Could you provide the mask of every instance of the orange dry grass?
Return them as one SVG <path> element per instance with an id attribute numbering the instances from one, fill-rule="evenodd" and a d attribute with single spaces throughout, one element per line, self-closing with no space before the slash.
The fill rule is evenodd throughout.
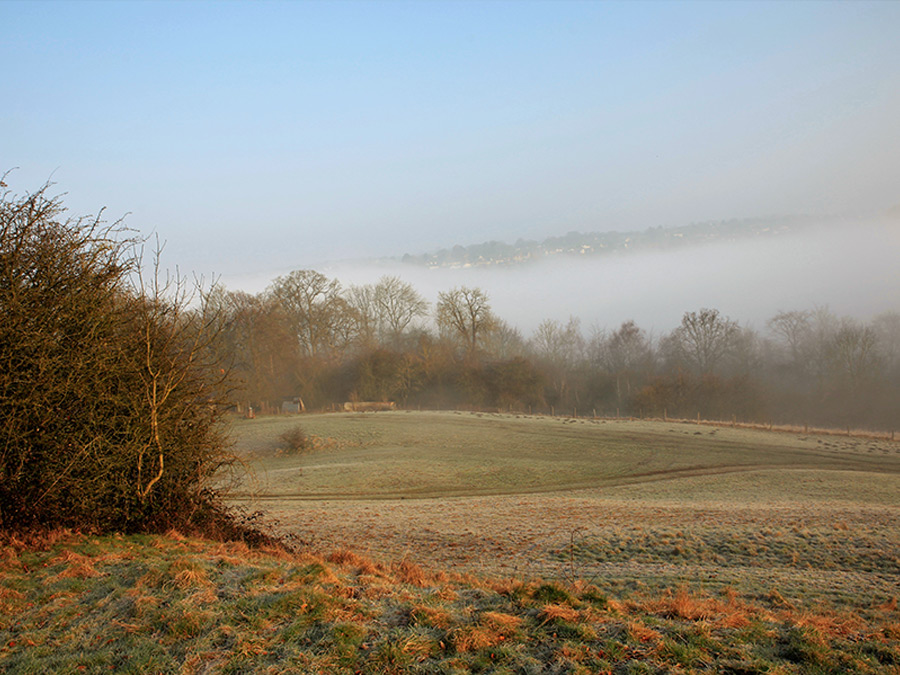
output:
<path id="1" fill-rule="evenodd" d="M 180 588 L 184 589 L 209 586 L 210 582 L 207 571 L 200 565 L 192 561 L 186 561 L 173 564 L 168 570 L 175 584 Z"/>
<path id="2" fill-rule="evenodd" d="M 419 566 L 406 559 L 404 559 L 391 565 L 391 570 L 399 581 L 418 587 L 422 587 L 426 586 L 429 580 L 429 575 Z"/>
<path id="3" fill-rule="evenodd" d="M 25 596 L 20 592 L 14 589 L 8 588 L 4 586 L 0 586 L 0 614 L 8 614 L 17 609 L 18 609 Z"/>
<path id="4" fill-rule="evenodd" d="M 94 566 L 93 559 L 69 550 L 65 550 L 50 561 L 50 564 L 68 563 L 67 567 L 52 579 L 55 580 L 70 578 L 87 578 L 100 576 L 100 574 Z"/>
<path id="5" fill-rule="evenodd" d="M 450 613 L 441 609 L 419 604 L 414 606 L 411 611 L 411 616 L 415 624 L 433 628 L 448 629 L 453 625 L 453 619 Z"/>
<path id="6" fill-rule="evenodd" d="M 337 564 L 355 567 L 358 573 L 365 574 L 375 574 L 379 571 L 379 567 L 371 560 L 346 549 L 341 549 L 333 552 L 327 556 L 327 561 Z"/>
<path id="7" fill-rule="evenodd" d="M 240 564 L 246 561 L 250 551 L 249 547 L 242 541 L 230 542 L 220 544 L 211 549 L 210 553 L 225 563 L 230 564 Z"/>
<path id="8" fill-rule="evenodd" d="M 875 606 L 875 609 L 888 612 L 893 612 L 897 610 L 898 606 L 897 598 L 892 596 L 889 600 L 884 603 Z"/>
<path id="9" fill-rule="evenodd" d="M 37 530 L 13 533 L 6 533 L 0 534 L 0 543 L 17 551 L 27 550 L 36 551 L 47 551 L 62 542 L 69 542 L 82 536 L 64 528 L 58 528 L 51 530 Z"/>
<path id="10" fill-rule="evenodd" d="M 454 646 L 458 652 L 463 653 L 474 651 L 498 645 L 506 639 L 506 635 L 491 626 L 479 625 L 461 627 L 451 632 L 451 639 Z"/>
<path id="11" fill-rule="evenodd" d="M 417 661 L 423 660 L 429 656 L 435 650 L 436 646 L 435 642 L 426 636 L 422 635 L 414 635 L 404 639 L 400 645 L 401 651 Z"/>
<path id="12" fill-rule="evenodd" d="M 864 627 L 864 623 L 854 614 L 850 613 L 840 616 L 832 614 L 815 614 L 808 611 L 791 618 L 795 626 L 811 628 L 816 634 L 830 638 L 841 637 L 857 633 Z"/>
<path id="13" fill-rule="evenodd" d="M 539 615 L 544 618 L 542 623 L 546 623 L 550 621 L 561 620 L 572 623 L 576 622 L 580 619 L 580 615 L 578 611 L 567 604 L 555 603 L 551 603 L 543 606 Z"/>
<path id="14" fill-rule="evenodd" d="M 481 623 L 486 626 L 492 627 L 498 632 L 504 635 L 509 636 L 514 634 L 522 624 L 523 619 L 520 617 L 499 612 L 492 612 L 488 611 L 481 614 Z"/>
<path id="15" fill-rule="evenodd" d="M 647 608 L 650 611 L 667 617 L 691 620 L 708 619 L 716 615 L 719 603 L 709 598 L 693 598 L 686 589 L 682 587 L 673 596 L 669 591 L 660 599 L 654 603 L 650 603 Z"/>
<path id="16" fill-rule="evenodd" d="M 0 570 L 7 570 L 16 567 L 20 567 L 21 563 L 19 559 L 17 550 L 11 546 L 0 547 Z"/>
<path id="17" fill-rule="evenodd" d="M 663 637 L 659 632 L 648 627 L 636 621 L 630 621 L 627 625 L 627 629 L 632 638 L 643 643 L 661 644 Z"/>

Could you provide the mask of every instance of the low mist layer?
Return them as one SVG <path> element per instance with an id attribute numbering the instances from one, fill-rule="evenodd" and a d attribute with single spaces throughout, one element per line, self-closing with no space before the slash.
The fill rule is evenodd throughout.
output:
<path id="1" fill-rule="evenodd" d="M 676 326 L 684 312 L 703 307 L 715 307 L 738 321 L 760 328 L 778 311 L 826 306 L 839 315 L 865 319 L 897 308 L 900 297 L 900 270 L 896 258 L 900 245 L 900 222 L 883 220 L 845 223 L 767 239 L 705 245 L 665 252 L 636 252 L 584 259 L 574 255 L 509 266 L 429 269 L 399 262 L 339 262 L 320 267 L 323 272 L 347 285 L 372 283 L 384 275 L 398 276 L 411 284 L 432 303 L 440 292 L 457 285 L 477 286 L 486 292 L 496 313 L 521 331 L 530 332 L 546 319 L 563 321 L 575 316 L 587 327 L 613 328 L 630 319 L 652 331 L 666 331 Z M 272 276 L 243 277 L 224 275 L 225 285 L 255 292 L 261 291 L 272 281 Z"/>

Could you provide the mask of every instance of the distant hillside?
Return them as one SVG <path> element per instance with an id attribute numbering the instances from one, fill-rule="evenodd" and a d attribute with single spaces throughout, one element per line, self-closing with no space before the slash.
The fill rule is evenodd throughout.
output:
<path id="1" fill-rule="evenodd" d="M 657 227 L 639 231 L 617 232 L 570 232 L 563 236 L 546 238 L 542 241 L 519 240 L 514 244 L 492 241 L 467 246 L 457 245 L 449 249 L 442 249 L 435 252 L 415 255 L 408 253 L 401 258 L 404 263 L 430 267 L 460 267 L 519 264 L 559 255 L 598 256 L 637 251 L 666 250 L 719 241 L 734 241 L 742 239 L 783 236 L 830 220 L 809 216 L 773 217 L 694 223 L 682 227 L 668 228 Z"/>

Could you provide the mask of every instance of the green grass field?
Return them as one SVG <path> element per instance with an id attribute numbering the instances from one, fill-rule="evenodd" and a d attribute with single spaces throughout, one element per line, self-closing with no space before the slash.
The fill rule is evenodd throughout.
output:
<path id="1" fill-rule="evenodd" d="M 900 445 L 881 440 L 792 434 L 662 422 L 606 421 L 468 413 L 393 413 L 317 415 L 240 420 L 234 425 L 238 453 L 251 459 L 259 484 L 259 496 L 271 499 L 382 499 L 500 495 L 610 488 L 638 483 L 644 496 L 650 497 L 658 490 L 651 483 L 679 478 L 763 471 L 847 471 L 894 477 L 900 475 Z M 325 450 L 290 456 L 278 453 L 279 435 L 299 423 L 307 433 L 333 441 Z M 867 487 L 850 480 L 853 489 L 848 494 L 828 494 L 827 498 L 846 498 L 855 503 L 872 501 Z M 890 490 L 877 495 L 878 503 L 900 504 L 900 495 Z M 767 485 L 765 498 L 777 497 L 778 485 Z"/>

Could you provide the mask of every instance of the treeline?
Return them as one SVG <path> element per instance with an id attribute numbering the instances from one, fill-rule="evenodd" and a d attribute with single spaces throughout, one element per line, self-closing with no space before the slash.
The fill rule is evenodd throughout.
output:
<path id="1" fill-rule="evenodd" d="M 900 313 L 882 314 L 866 324 L 835 315 L 825 308 L 781 312 L 769 320 L 763 333 L 742 325 L 712 308 L 686 312 L 674 331 L 654 337 L 631 320 L 614 329 L 584 329 L 575 317 L 566 322 L 546 320 L 528 337 L 496 315 L 482 289 L 459 287 L 441 293 L 432 305 L 408 283 L 388 275 L 375 284 L 345 287 L 315 270 L 298 270 L 275 280 L 267 290 L 256 295 L 216 288 L 204 298 L 202 312 L 221 323 L 216 359 L 229 363 L 241 384 L 240 406 L 275 413 L 285 401 L 295 401 L 308 410 L 327 409 L 347 401 L 394 401 L 401 407 L 486 409 L 607 415 L 684 417 L 893 430 L 900 416 Z"/>

